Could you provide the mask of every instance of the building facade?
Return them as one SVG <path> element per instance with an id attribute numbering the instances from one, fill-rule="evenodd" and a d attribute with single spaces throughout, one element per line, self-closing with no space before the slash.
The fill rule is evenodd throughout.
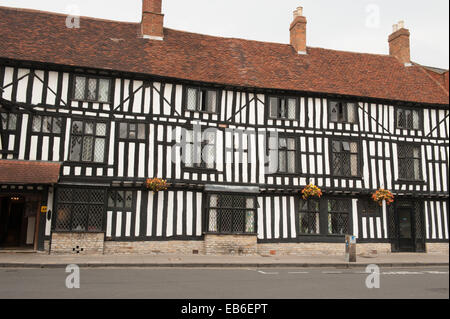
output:
<path id="1" fill-rule="evenodd" d="M 356 235 L 359 252 L 448 252 L 448 208 L 449 134 L 448 71 L 418 65 L 410 61 L 409 32 L 400 22 L 389 37 L 390 55 L 378 55 L 306 47 L 306 20 L 300 8 L 295 11 L 290 45 L 206 36 L 164 28 L 160 0 L 143 0 L 143 23 L 127 23 L 0 7 L 0 108 L 1 122 L 0 159 L 0 247 L 26 246 L 56 254 L 122 253 L 235 254 L 344 254 L 344 234 Z M 394 204 L 379 206 L 370 197 L 378 188 L 389 189 L 395 196 Z M 301 191 L 308 184 L 319 185 L 324 195 L 319 199 L 302 200 Z M 166 190 L 154 192 L 145 187 L 148 178 L 165 179 L 169 185 Z"/>

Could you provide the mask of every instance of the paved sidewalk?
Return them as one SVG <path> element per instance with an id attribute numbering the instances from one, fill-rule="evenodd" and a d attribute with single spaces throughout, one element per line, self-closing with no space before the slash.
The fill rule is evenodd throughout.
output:
<path id="1" fill-rule="evenodd" d="M 344 256 L 223 256 L 212 256 L 192 255 L 188 256 L 174 255 L 93 255 L 56 256 L 45 253 L 9 253 L 1 252 L 0 257 L 0 268 L 8 267 L 13 268 L 21 267 L 28 268 L 58 268 L 65 267 L 69 264 L 76 264 L 82 267 L 190 267 L 194 268 L 215 267 L 254 267 L 258 268 L 269 267 L 337 267 L 341 268 L 364 267 L 370 264 L 376 264 L 380 266 L 387 267 L 442 266 L 449 266 L 449 255 L 404 253 L 372 256 L 357 256 L 357 263 L 349 263 L 345 262 Z"/>

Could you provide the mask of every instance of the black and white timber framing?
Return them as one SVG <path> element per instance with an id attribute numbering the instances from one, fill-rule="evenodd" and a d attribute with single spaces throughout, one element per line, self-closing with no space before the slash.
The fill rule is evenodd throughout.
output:
<path id="1" fill-rule="evenodd" d="M 257 234 L 259 242 L 342 242 L 342 235 L 299 236 L 298 229 L 299 192 L 304 185 L 312 182 L 322 188 L 326 198 L 345 198 L 351 201 L 350 232 L 357 236 L 359 242 L 390 242 L 392 237 L 389 216 L 391 209 L 367 213 L 362 208 L 372 192 L 381 187 L 391 190 L 399 198 L 418 200 L 422 208 L 425 237 L 428 242 L 448 241 L 449 110 L 447 105 L 427 105 L 357 97 L 347 97 L 299 92 L 288 92 L 232 87 L 159 78 L 137 74 L 129 74 L 2 60 L 0 64 L 0 95 L 4 105 L 0 111 L 17 114 L 17 122 L 14 129 L 1 131 L 0 159 L 62 162 L 60 182 L 48 192 L 47 207 L 54 210 L 58 188 L 95 187 L 107 190 L 127 190 L 132 192 L 132 206 L 126 209 L 111 208 L 105 203 L 105 233 L 108 240 L 201 240 L 206 231 L 204 214 L 207 197 L 202 187 L 209 184 L 259 187 L 257 218 Z M 214 169 L 188 168 L 181 163 L 181 150 L 172 151 L 179 139 L 178 132 L 183 128 L 190 129 L 195 124 L 219 129 L 216 144 L 217 161 Z M 104 162 L 75 162 L 70 160 L 71 129 L 73 121 L 87 119 L 107 126 Z M 293 174 L 266 174 L 264 159 L 266 152 L 266 133 L 275 132 L 296 138 L 297 144 L 297 172 Z M 83 102 L 72 100 L 73 81 L 76 74 L 93 75 L 111 79 L 110 103 Z M 360 170 L 357 176 L 334 176 L 330 164 L 331 143 L 335 140 L 349 140 L 358 142 Z M 421 181 L 402 181 L 399 177 L 397 146 L 402 143 L 416 144 L 421 150 Z M 191 86 L 212 88 L 218 91 L 218 108 L 215 114 L 187 111 L 184 89 Z M 299 103 L 295 120 L 279 120 L 269 117 L 268 97 L 273 95 L 295 97 Z M 354 124 L 333 123 L 329 121 L 328 102 L 343 99 L 357 103 L 357 120 Z M 397 129 L 395 121 L 396 108 L 402 106 L 419 110 L 423 119 L 420 130 Z M 32 119 L 37 115 L 62 118 L 61 129 L 56 132 L 33 132 Z M 145 139 L 128 139 L 119 137 L 119 123 L 145 124 Z M 153 194 L 142 186 L 148 177 L 166 178 L 172 185 L 168 191 Z M 53 230 L 52 219 L 46 219 L 45 238 L 50 238 Z M 243 155 L 243 164 L 230 160 Z M 225 127 L 236 130 L 231 134 Z M 179 157 L 172 162 L 172 154 Z"/>

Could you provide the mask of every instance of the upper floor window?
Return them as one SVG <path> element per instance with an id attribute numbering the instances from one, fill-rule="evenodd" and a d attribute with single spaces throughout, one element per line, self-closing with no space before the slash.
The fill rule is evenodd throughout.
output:
<path id="1" fill-rule="evenodd" d="M 70 161 L 79 161 L 88 162 L 103 163 L 105 159 L 106 136 L 107 132 L 107 123 L 98 123 L 91 121 L 73 121 L 71 133 L 70 156 Z"/>
<path id="2" fill-rule="evenodd" d="M 332 171 L 335 176 L 359 176 L 359 148 L 357 142 L 349 141 L 332 141 Z"/>
<path id="3" fill-rule="evenodd" d="M 331 122 L 340 123 L 348 123 L 352 124 L 357 122 L 357 111 L 356 104 L 354 103 L 338 101 L 329 101 L 329 118 Z"/>
<path id="4" fill-rule="evenodd" d="M 219 233 L 235 233 L 242 234 L 249 233 L 251 234 L 256 233 L 256 201 L 255 197 L 240 195 L 230 195 L 222 194 L 220 195 L 210 195 L 207 207 L 207 218 L 208 224 L 207 226 L 208 232 Z"/>
<path id="5" fill-rule="evenodd" d="M 76 75 L 74 81 L 73 100 L 89 101 L 93 102 L 108 103 L 110 100 L 110 91 L 111 81 L 108 79 L 93 77 L 80 76 Z"/>
<path id="6" fill-rule="evenodd" d="M 398 144 L 398 158 L 399 174 L 399 178 L 404 180 L 417 181 L 422 179 L 421 164 L 421 151 L 420 147 L 410 143 Z"/>
<path id="7" fill-rule="evenodd" d="M 186 88 L 186 107 L 188 111 L 194 111 L 210 113 L 216 113 L 218 106 L 218 95 L 216 90 L 212 90 L 196 88 Z"/>
<path id="8" fill-rule="evenodd" d="M 275 97 L 271 96 L 273 97 L 269 97 L 270 113 L 270 117 L 274 119 L 293 120 L 297 119 L 297 115 L 298 103 L 296 98 L 279 97 Z"/>
<path id="9" fill-rule="evenodd" d="M 277 139 L 273 137 L 269 137 L 269 146 L 272 159 L 276 159 L 272 156 L 277 156 L 278 164 L 278 173 L 286 173 L 291 174 L 296 173 L 296 139 L 292 137 L 281 137 Z"/>
<path id="10" fill-rule="evenodd" d="M 32 132 L 35 133 L 61 134 L 62 128 L 62 118 L 60 117 L 45 116 L 35 115 L 34 117 L 33 115 L 32 128 Z"/>
<path id="11" fill-rule="evenodd" d="M 146 126 L 145 124 L 125 123 L 120 123 L 119 128 L 119 138 L 122 139 L 130 139 L 145 140 L 146 136 Z"/>
<path id="12" fill-rule="evenodd" d="M 328 202 L 328 234 L 337 234 L 342 235 L 349 234 L 350 228 L 350 216 L 351 204 L 350 200 L 344 199 L 329 199 Z"/>
<path id="13" fill-rule="evenodd" d="M 320 230 L 319 226 L 320 212 L 320 200 L 311 199 L 309 200 L 300 200 L 299 219 L 299 234 L 319 234 Z"/>
<path id="14" fill-rule="evenodd" d="M 15 131 L 17 128 L 17 120 L 18 122 L 17 114 L 1 112 L 0 114 L 1 128 L 4 131 Z"/>
<path id="15" fill-rule="evenodd" d="M 10 113 L 0 112 L 0 159 L 3 153 L 9 153 L 8 149 L 11 149 L 10 140 L 8 136 L 12 134 L 15 134 L 18 129 L 18 118 L 17 114 Z"/>
<path id="16" fill-rule="evenodd" d="M 397 128 L 402 129 L 412 129 L 416 130 L 420 129 L 420 119 L 421 115 L 419 111 L 420 110 L 412 110 L 398 107 L 396 113 L 396 124 Z"/>
<path id="17" fill-rule="evenodd" d="M 202 137 L 202 132 L 198 132 L 196 137 L 195 135 L 195 131 L 186 131 L 186 139 L 184 147 L 184 158 L 185 167 L 192 168 L 213 169 L 215 168 L 216 152 L 216 136 L 215 132 L 204 132 Z"/>

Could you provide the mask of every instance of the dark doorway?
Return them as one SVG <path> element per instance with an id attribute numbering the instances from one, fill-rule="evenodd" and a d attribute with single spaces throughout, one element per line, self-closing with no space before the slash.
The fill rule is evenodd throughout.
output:
<path id="1" fill-rule="evenodd" d="M 415 198 L 398 198 L 393 205 L 389 206 L 389 231 L 392 248 L 392 252 L 426 252 L 425 239 L 425 223 L 423 201 Z"/>
<path id="2" fill-rule="evenodd" d="M 24 202 L 23 198 L 17 197 L 4 197 L 0 199 L 0 246 L 5 247 L 17 247 L 24 246 L 26 242 L 27 224 L 27 220 L 24 215 L 25 202 Z"/>
<path id="3" fill-rule="evenodd" d="M 402 207 L 398 208 L 397 215 L 398 213 L 399 233 L 399 250 L 403 252 L 411 252 L 415 251 L 414 244 L 413 226 L 412 209 L 408 207 Z"/>

